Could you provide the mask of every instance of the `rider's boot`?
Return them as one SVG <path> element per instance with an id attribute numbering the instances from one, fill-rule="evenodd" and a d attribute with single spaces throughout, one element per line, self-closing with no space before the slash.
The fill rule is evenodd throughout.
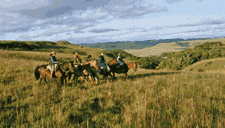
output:
<path id="1" fill-rule="evenodd" d="M 53 77 L 53 71 L 51 71 L 50 79 L 51 78 Z"/>
<path id="2" fill-rule="evenodd" d="M 109 66 L 108 65 L 107 68 L 109 72 L 110 70 Z"/>

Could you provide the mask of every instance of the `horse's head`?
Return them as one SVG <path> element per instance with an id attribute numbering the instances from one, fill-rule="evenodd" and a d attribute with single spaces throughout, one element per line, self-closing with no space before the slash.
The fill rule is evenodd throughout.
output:
<path id="1" fill-rule="evenodd" d="M 98 67 L 98 63 L 96 59 L 95 60 L 91 60 L 91 61 L 85 63 L 84 65 L 90 64 L 90 66 L 95 68 L 97 71 Z"/>
<path id="2" fill-rule="evenodd" d="M 91 66 L 93 66 L 97 71 L 98 67 L 98 63 L 96 59 L 94 60 L 92 60 L 91 64 L 92 62 Z"/>
<path id="3" fill-rule="evenodd" d="M 65 70 L 69 70 L 68 69 L 72 71 L 74 70 L 74 67 L 73 62 L 66 62 L 62 64 L 62 68 Z"/>
<path id="4" fill-rule="evenodd" d="M 74 67 L 73 62 L 69 62 L 68 64 L 68 68 L 72 71 L 74 70 Z"/>

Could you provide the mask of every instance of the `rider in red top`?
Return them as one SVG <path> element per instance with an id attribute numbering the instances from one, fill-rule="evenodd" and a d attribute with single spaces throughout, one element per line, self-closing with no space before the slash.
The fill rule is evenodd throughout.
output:
<path id="1" fill-rule="evenodd" d="M 80 57 L 79 57 L 77 52 L 75 52 L 74 59 L 74 63 L 76 70 L 78 68 L 81 73 L 83 69 L 82 70 L 82 65 L 83 65 L 81 60 Z"/>

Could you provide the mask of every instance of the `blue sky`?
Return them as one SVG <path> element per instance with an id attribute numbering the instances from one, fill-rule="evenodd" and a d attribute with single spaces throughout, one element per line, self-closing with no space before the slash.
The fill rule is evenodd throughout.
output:
<path id="1" fill-rule="evenodd" d="M 181 38 L 185 39 L 190 38 L 225 37 L 225 17 L 224 10 L 225 0 L 141 0 L 64 0 L 3 0 L 0 5 L 0 40 L 41 41 L 56 41 L 65 40 L 75 44 L 90 43 L 96 43 L 118 41 L 135 41 L 152 40 L 176 38 Z"/>

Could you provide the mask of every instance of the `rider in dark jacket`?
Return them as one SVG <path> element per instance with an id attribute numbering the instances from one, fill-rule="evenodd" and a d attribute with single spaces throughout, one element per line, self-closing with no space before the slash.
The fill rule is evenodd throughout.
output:
<path id="1" fill-rule="evenodd" d="M 98 75 L 100 73 L 101 69 L 100 70 L 101 66 L 103 66 L 103 68 L 107 69 L 106 66 L 108 67 L 108 70 L 110 70 L 109 66 L 107 64 L 103 55 L 104 55 L 102 51 L 101 54 L 101 56 L 99 56 L 99 62 L 98 67 L 99 65 L 99 70 Z"/>
<path id="2" fill-rule="evenodd" d="M 52 70 L 51 71 L 51 78 L 53 75 L 53 71 L 55 71 L 56 64 L 58 63 L 56 58 L 55 55 L 56 55 L 55 51 L 51 51 L 53 52 L 49 55 L 52 57 L 49 58 L 50 60 L 49 66 L 50 65 Z"/>
<path id="3" fill-rule="evenodd" d="M 117 61 L 119 62 L 120 66 L 120 67 L 124 67 L 124 63 L 120 55 L 120 52 L 118 55 Z"/>

